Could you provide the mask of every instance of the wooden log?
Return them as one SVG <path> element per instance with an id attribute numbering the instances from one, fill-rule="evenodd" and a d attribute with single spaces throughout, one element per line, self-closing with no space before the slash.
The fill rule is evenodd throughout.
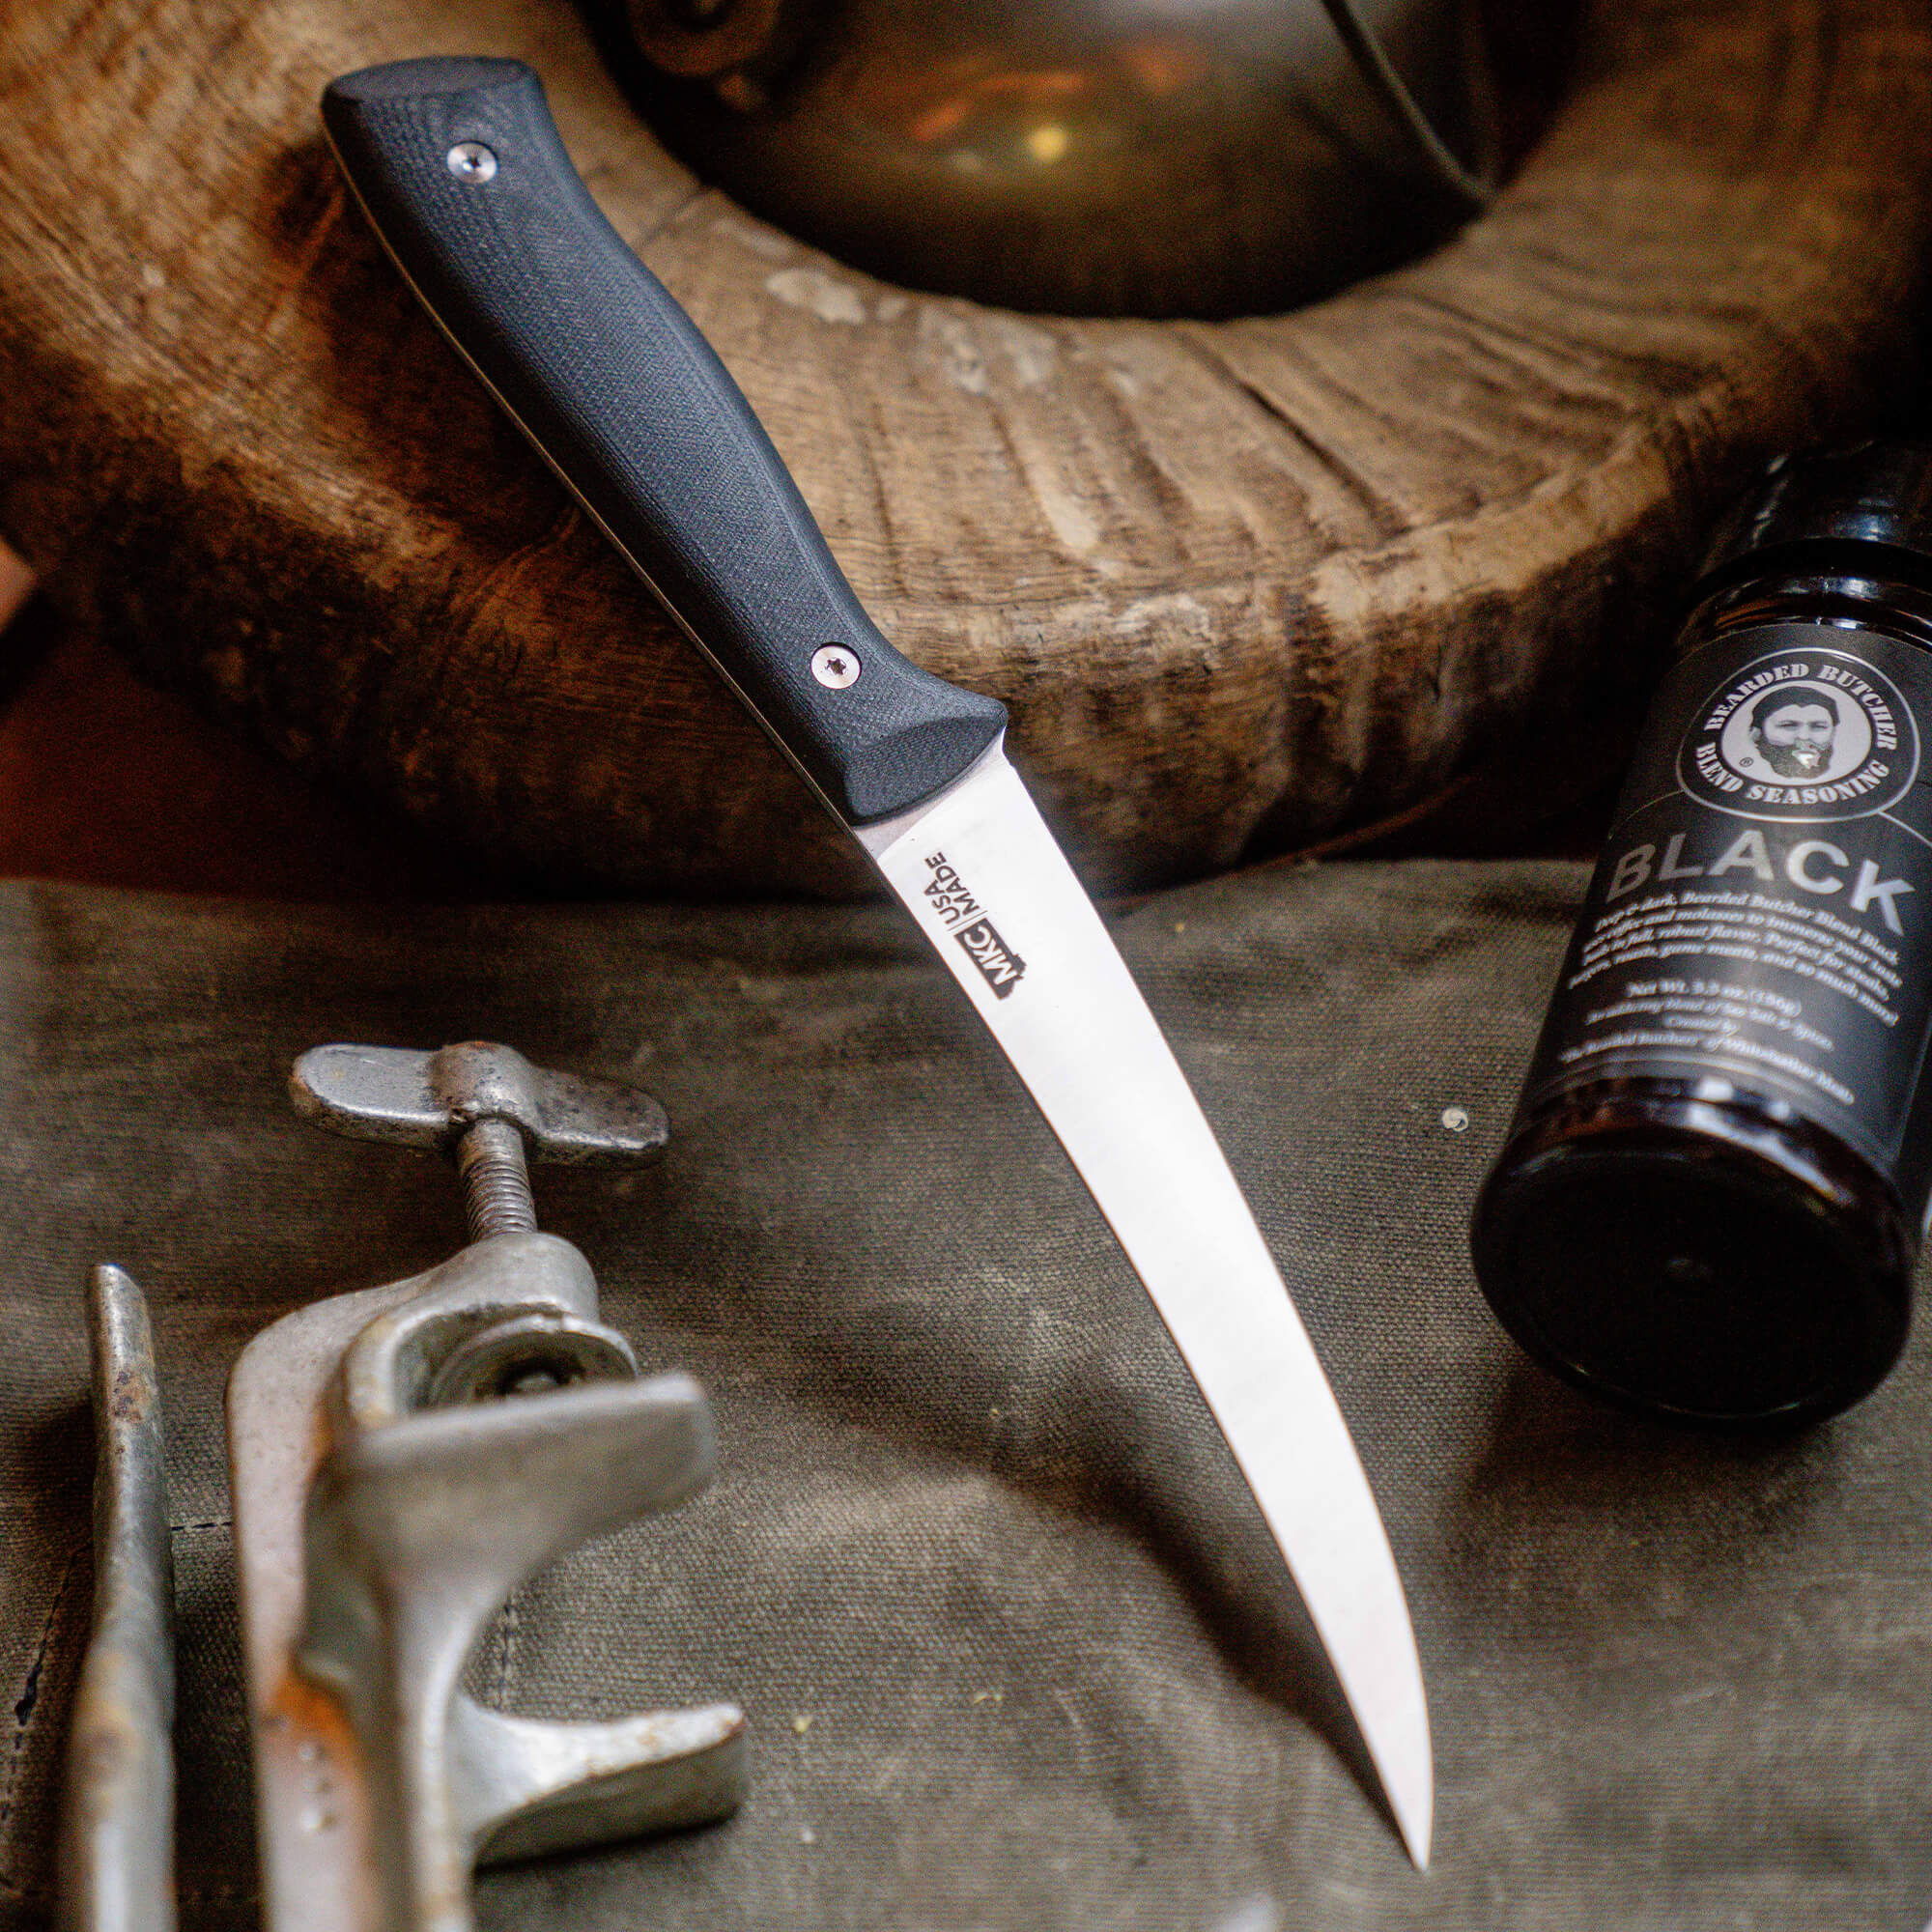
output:
<path id="1" fill-rule="evenodd" d="M 316 132 L 317 94 L 333 72 L 429 50 L 516 53 L 544 71 L 564 134 L 616 225 L 711 334 L 770 427 L 863 598 L 909 655 L 1010 705 L 1015 753 L 1097 883 L 1129 886 L 1209 869 L 1395 812 L 1597 699 L 1647 646 L 1718 503 L 1775 447 L 1882 419 L 1899 407 L 1932 203 L 1932 22 L 1917 0 L 1595 0 L 1577 86 L 1493 212 L 1428 260 L 1295 314 L 1212 325 L 1030 318 L 886 287 L 787 240 L 691 180 L 628 112 L 571 12 L 537 0 L 473 0 L 459 20 L 422 0 L 14 0 L 0 47 L 0 526 L 75 622 L 335 786 L 396 805 L 497 865 L 562 888 L 773 893 L 858 891 L 864 877 L 797 784 L 462 372 L 348 207 Z"/>

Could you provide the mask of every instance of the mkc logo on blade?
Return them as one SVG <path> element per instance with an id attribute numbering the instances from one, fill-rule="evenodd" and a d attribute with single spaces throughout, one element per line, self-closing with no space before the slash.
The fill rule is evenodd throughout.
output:
<path id="1" fill-rule="evenodd" d="M 943 928 L 952 934 L 1000 999 L 1006 999 L 1024 975 L 1026 963 L 1008 947 L 943 852 L 929 854 L 925 861 L 931 875 L 923 890 Z"/>

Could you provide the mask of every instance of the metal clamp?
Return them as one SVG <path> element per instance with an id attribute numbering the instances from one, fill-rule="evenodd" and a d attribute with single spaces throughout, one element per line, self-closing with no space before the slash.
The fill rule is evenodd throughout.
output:
<path id="1" fill-rule="evenodd" d="M 744 1792 L 744 1718 L 734 1705 L 645 1714 L 610 1723 L 538 1723 L 483 1708 L 459 1689 L 467 1656 L 516 1586 L 580 1543 L 685 1499 L 709 1478 L 715 1442 L 703 1393 L 681 1374 L 641 1380 L 625 1339 L 599 1321 L 595 1280 L 580 1251 L 536 1230 L 526 1160 L 639 1161 L 668 1138 L 663 1110 L 634 1090 L 543 1071 L 505 1046 L 472 1041 L 433 1053 L 354 1046 L 320 1046 L 298 1062 L 292 1086 L 298 1110 L 331 1132 L 448 1151 L 464 1179 L 473 1242 L 426 1274 L 305 1307 L 264 1331 L 244 1350 L 228 1386 L 229 1443 L 262 1852 L 265 1923 L 270 1932 L 469 1932 L 471 1865 L 712 1820 L 734 1810 Z"/>

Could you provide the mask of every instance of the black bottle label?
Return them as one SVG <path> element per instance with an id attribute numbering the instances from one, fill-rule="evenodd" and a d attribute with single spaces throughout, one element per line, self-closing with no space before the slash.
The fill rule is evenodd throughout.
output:
<path id="1" fill-rule="evenodd" d="M 1932 1010 L 1932 774 L 1924 771 L 1921 721 L 1932 721 L 1932 656 L 1867 632 L 1786 623 L 1733 633 L 1688 655 L 1673 668 L 1654 704 L 1565 964 L 1524 1094 L 1524 1112 L 1571 1088 L 1604 1077 L 1709 1078 L 1769 1095 L 1833 1133 L 1891 1177 L 1917 1215 L 1922 1165 L 1908 1148 Z"/>

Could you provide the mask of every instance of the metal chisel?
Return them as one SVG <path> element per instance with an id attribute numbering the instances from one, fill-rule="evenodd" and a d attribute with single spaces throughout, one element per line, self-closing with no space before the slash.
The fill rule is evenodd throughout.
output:
<path id="1" fill-rule="evenodd" d="M 1339 1679 L 1412 1858 L 1427 1863 L 1433 1804 L 1431 1746 L 1420 1666 L 1402 1587 L 1378 1510 L 1344 1419 L 1273 1261 L 1181 1072 L 1094 908 L 1004 753 L 1005 708 L 921 671 L 892 647 L 865 613 L 760 423 L 707 341 L 600 213 L 567 157 L 534 71 L 516 61 L 450 58 L 402 62 L 336 79 L 323 97 L 324 125 L 348 180 L 388 251 L 451 342 L 827 806 L 865 848 L 1016 1068 L 1110 1223 L 1194 1376 L 1273 1532 Z"/>

